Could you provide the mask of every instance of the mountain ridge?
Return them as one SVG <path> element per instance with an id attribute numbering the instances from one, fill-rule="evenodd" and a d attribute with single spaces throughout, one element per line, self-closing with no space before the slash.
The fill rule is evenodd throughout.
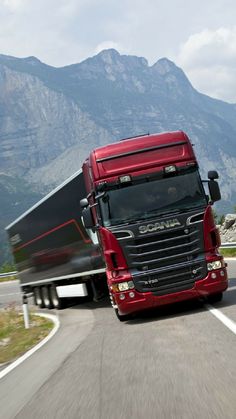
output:
<path id="1" fill-rule="evenodd" d="M 236 201 L 236 185 L 231 181 L 236 175 L 236 105 L 214 99 L 197 91 L 188 79 L 183 70 L 165 56 L 152 65 L 143 57 L 124 55 L 113 49 L 103 51 L 79 63 L 61 67 L 53 67 L 43 63 L 35 57 L 17 58 L 0 54 L 0 165 L 2 173 L 27 183 L 27 190 L 33 194 L 45 194 L 75 172 L 92 149 L 105 144 L 144 133 L 183 130 L 188 134 L 194 144 L 202 175 L 206 177 L 208 170 L 215 169 L 219 171 L 223 200 L 219 205 L 219 211 L 230 212 Z M 21 215 L 15 211 L 15 217 Z M 14 192 L 11 198 L 14 202 Z"/>

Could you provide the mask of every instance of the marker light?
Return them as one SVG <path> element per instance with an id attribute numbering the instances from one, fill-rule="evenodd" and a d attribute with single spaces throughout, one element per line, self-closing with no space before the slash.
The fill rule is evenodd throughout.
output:
<path id="1" fill-rule="evenodd" d="M 207 262 L 207 267 L 208 271 L 211 271 L 216 269 L 220 269 L 222 266 L 222 262 L 219 260 L 215 261 L 212 262 L 208 263 Z"/>
<path id="2" fill-rule="evenodd" d="M 131 182 L 131 176 L 129 175 L 126 175 L 119 177 L 120 184 L 121 183 Z"/>
<path id="3" fill-rule="evenodd" d="M 170 165 L 172 166 L 167 166 L 164 168 L 164 172 L 167 174 L 176 172 L 176 166 L 174 165 Z"/>

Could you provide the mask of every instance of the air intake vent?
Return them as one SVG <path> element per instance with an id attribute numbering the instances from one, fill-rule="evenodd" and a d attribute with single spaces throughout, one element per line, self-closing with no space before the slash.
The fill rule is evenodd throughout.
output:
<path id="1" fill-rule="evenodd" d="M 187 219 L 187 225 L 190 225 L 195 223 L 202 222 L 204 218 L 204 212 L 202 212 L 198 214 L 192 216 Z"/>
<path id="2" fill-rule="evenodd" d="M 126 230 L 120 230 L 118 231 L 114 231 L 112 232 L 115 237 L 119 240 L 128 239 L 134 237 L 132 231 Z"/>

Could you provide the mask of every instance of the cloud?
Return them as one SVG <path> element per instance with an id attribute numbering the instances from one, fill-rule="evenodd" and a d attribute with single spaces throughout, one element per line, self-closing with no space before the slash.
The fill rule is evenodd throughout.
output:
<path id="1" fill-rule="evenodd" d="M 235 0 L 217 0 L 217 8 L 215 0 L 188 0 L 168 0 L 164 2 L 159 0 L 18 0 L 0 0 L 0 53 L 20 57 L 35 56 L 49 65 L 61 66 L 79 62 L 107 48 L 115 48 L 122 54 L 142 56 L 148 59 L 150 65 L 163 56 L 170 58 L 185 71 L 193 85 L 199 90 L 212 96 L 236 102 L 236 91 L 234 70 L 236 62 L 236 30 L 235 21 L 236 5 Z M 207 27 L 220 29 L 203 29 Z"/>
<path id="2" fill-rule="evenodd" d="M 21 10 L 27 5 L 28 1 L 29 0 L 1 0 L 0 3 L 0 5 L 4 7 L 11 12 L 16 12 Z"/>
<path id="3" fill-rule="evenodd" d="M 75 61 L 77 56 L 79 57 L 87 52 L 86 45 L 80 44 L 73 30 L 77 20 L 83 12 L 86 1 L 82 0 L 78 1 L 74 0 L 42 0 L 38 1 L 32 0 L 0 0 L 0 53 L 13 56 L 24 57 L 33 55 L 45 62 L 54 65 L 69 64 L 73 61 L 71 51 L 73 51 Z"/>
<path id="4" fill-rule="evenodd" d="M 230 102 L 236 102 L 236 79 L 235 75 L 236 61 L 236 26 L 230 28 L 222 27 L 215 30 L 206 29 L 189 37 L 187 41 L 182 45 L 177 60 L 178 65 L 183 68 L 195 88 L 213 97 L 221 99 Z"/>

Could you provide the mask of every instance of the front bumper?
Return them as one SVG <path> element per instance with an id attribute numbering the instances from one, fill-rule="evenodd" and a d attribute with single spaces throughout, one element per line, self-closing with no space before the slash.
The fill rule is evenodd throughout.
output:
<path id="1" fill-rule="evenodd" d="M 140 293 L 133 289 L 134 297 L 130 297 L 130 291 L 126 291 L 121 293 L 113 293 L 113 298 L 118 307 L 118 310 L 121 315 L 129 314 L 151 308 L 191 299 L 198 298 L 207 298 L 209 295 L 225 291 L 228 286 L 228 281 L 226 268 L 223 268 L 209 272 L 207 276 L 203 279 L 196 281 L 192 289 L 173 293 L 160 296 L 156 296 L 151 292 Z M 212 273 L 216 273 L 216 278 L 212 279 Z M 120 298 L 120 294 L 122 294 L 126 297 L 122 300 Z M 221 271 L 225 274 L 222 276 Z"/>

